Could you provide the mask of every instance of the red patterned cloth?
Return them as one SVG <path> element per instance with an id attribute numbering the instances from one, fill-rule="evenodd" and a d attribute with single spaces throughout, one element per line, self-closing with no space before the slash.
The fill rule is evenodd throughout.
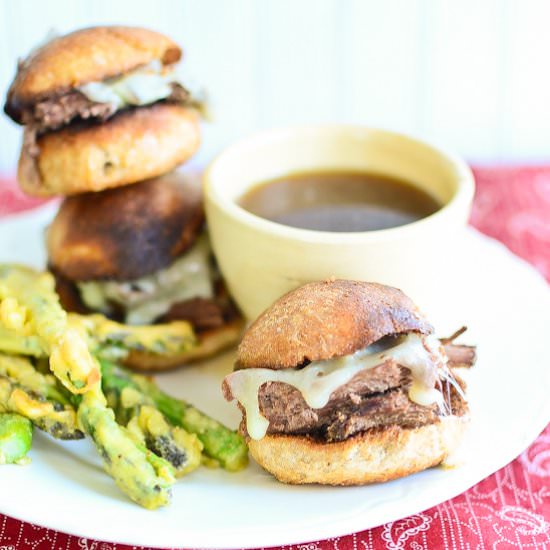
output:
<path id="1" fill-rule="evenodd" d="M 550 549 L 550 425 L 535 442 L 516 460 L 456 498 L 416 515 L 366 531 L 334 539 L 285 547 L 285 550 L 366 550 L 384 548 L 389 550 L 454 549 L 485 549 L 530 548 Z M 476 168 L 475 173 L 478 187 L 471 220 L 472 224 L 485 233 L 502 241 L 515 253 L 533 264 L 550 282 L 550 166 L 522 168 Z M 80 538 L 31 525 L 0 515 L 0 550 L 73 550 L 129 550 L 135 547 Z M 37 202 L 25 198 L 5 181 L 0 180 L 0 215 L 35 206 Z"/>

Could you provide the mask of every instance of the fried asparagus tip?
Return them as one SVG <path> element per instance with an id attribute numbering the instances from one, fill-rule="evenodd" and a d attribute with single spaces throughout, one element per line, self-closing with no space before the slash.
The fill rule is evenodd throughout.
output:
<path id="1" fill-rule="evenodd" d="M 104 360 L 100 361 L 105 383 L 110 385 L 109 394 L 116 385 L 121 390 L 125 388 L 132 388 L 140 393 L 147 400 L 147 404 L 154 405 L 172 425 L 177 426 L 192 434 L 196 434 L 203 446 L 203 453 L 210 459 L 216 461 L 225 469 L 229 471 L 239 471 L 248 465 L 248 450 L 244 438 L 239 434 L 213 419 L 183 400 L 173 398 L 164 392 L 150 379 L 144 376 L 136 374 L 123 367 Z M 104 389 L 107 393 L 107 385 Z"/>
<path id="2" fill-rule="evenodd" d="M 203 446 L 195 434 L 190 434 L 181 428 L 170 426 L 161 413 L 152 406 L 144 405 L 139 408 L 139 413 L 131 419 L 127 428 L 140 439 L 149 450 L 169 462 L 174 469 L 176 477 L 181 477 L 199 467 L 201 463 L 201 453 Z"/>
<path id="3" fill-rule="evenodd" d="M 187 431 L 196 434 L 204 446 L 204 454 L 208 457 L 218 461 L 223 468 L 229 471 L 240 471 L 248 464 L 248 450 L 245 440 L 241 435 L 208 416 L 184 400 L 174 398 L 165 393 L 151 380 L 141 375 L 131 374 L 132 378 L 141 389 L 152 398 L 156 406 L 172 424 L 183 427 Z"/>
<path id="4" fill-rule="evenodd" d="M 70 440 L 83 438 L 83 433 L 77 426 L 75 411 L 72 407 L 47 400 L 44 396 L 38 395 L 4 376 L 0 375 L 0 411 L 16 413 L 27 418 L 37 427 L 58 439 Z"/>
<path id="5" fill-rule="evenodd" d="M 127 429 L 121 426 L 116 422 L 113 411 L 107 407 L 103 395 L 98 392 L 90 391 L 83 395 L 77 413 L 79 422 L 83 429 L 92 439 L 103 460 L 104 468 L 123 492 L 135 502 L 148 509 L 154 509 L 168 504 L 171 499 L 171 487 L 175 481 L 173 470 L 168 462 L 147 450 Z"/>
<path id="6" fill-rule="evenodd" d="M 50 358 L 50 368 L 55 375 L 71 393 L 83 393 L 94 387 L 99 382 L 99 367 L 91 355 L 84 339 L 84 329 L 78 320 L 68 321 L 66 312 L 61 308 L 55 289 L 55 283 L 52 275 L 46 272 L 42 273 L 20 266 L 0 264 L 0 322 L 5 329 L 25 337 L 30 336 L 35 337 L 35 342 Z"/>
<path id="7" fill-rule="evenodd" d="M 102 386 L 110 407 L 114 410 L 116 419 L 118 423 L 128 428 L 130 432 L 152 452 L 168 461 L 173 466 L 176 477 L 180 477 L 197 468 L 201 463 L 201 452 L 204 447 L 195 434 L 190 434 L 180 427 L 171 426 L 162 414 L 155 407 L 151 398 L 144 393 L 127 375 L 120 367 L 105 361 L 101 361 L 102 377 Z"/>

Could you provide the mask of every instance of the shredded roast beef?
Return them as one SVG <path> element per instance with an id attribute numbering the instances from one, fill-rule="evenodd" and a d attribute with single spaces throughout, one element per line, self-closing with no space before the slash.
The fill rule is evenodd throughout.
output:
<path id="1" fill-rule="evenodd" d="M 31 156 L 37 156 L 39 152 L 36 142 L 38 136 L 49 131 L 56 130 L 73 122 L 87 120 L 102 122 L 114 115 L 118 111 L 115 105 L 108 103 L 100 103 L 90 100 L 80 91 L 74 89 L 60 95 L 44 98 L 34 104 L 27 107 L 21 111 L 21 121 L 25 126 L 23 146 Z M 163 101 L 174 103 L 187 103 L 190 98 L 189 92 L 179 84 L 172 83 L 172 94 Z"/>
<path id="2" fill-rule="evenodd" d="M 446 354 L 448 358 L 448 365 L 453 368 L 460 368 L 458 367 L 469 368 L 476 362 L 476 350 L 475 346 L 460 345 L 454 344 L 445 344 L 444 346 Z"/>
<path id="3" fill-rule="evenodd" d="M 101 121 L 105 120 L 114 114 L 116 108 L 113 104 L 93 102 L 78 90 L 72 90 L 58 97 L 46 98 L 34 104 L 22 113 L 22 121 L 24 125 L 33 126 L 35 131 L 39 134 L 48 131 L 58 129 L 63 126 L 69 124 L 72 120 L 77 118 L 85 120 L 92 118 Z"/>
<path id="4" fill-rule="evenodd" d="M 321 409 L 313 409 L 307 405 L 301 393 L 291 385 L 279 382 L 268 382 L 261 387 L 259 394 L 259 402 L 262 415 L 269 420 L 268 433 L 305 434 L 330 442 L 343 440 L 353 435 L 370 429 L 395 425 L 406 428 L 414 428 L 436 422 L 441 416 L 442 412 L 439 405 L 423 406 L 412 402 L 407 395 L 411 380 L 409 370 L 390 362 L 376 368 L 360 372 L 347 384 L 341 387 L 331 395 L 329 403 Z M 446 405 L 454 414 L 461 415 L 467 413 L 467 405 L 452 385 L 443 382 L 442 393 L 451 401 Z"/>
<path id="5" fill-rule="evenodd" d="M 445 401 L 443 407 L 438 404 L 427 406 L 418 405 L 409 399 L 408 390 L 412 382 L 410 370 L 390 360 L 377 367 L 360 371 L 350 381 L 333 392 L 326 406 L 316 410 L 308 406 L 299 390 L 288 384 L 280 382 L 267 382 L 261 386 L 258 396 L 261 414 L 269 421 L 268 434 L 302 434 L 328 442 L 339 441 L 367 430 L 395 425 L 406 428 L 414 428 L 437 422 L 443 414 L 466 415 L 468 407 L 461 394 L 466 385 L 451 371 L 455 367 L 469 367 L 475 362 L 475 347 L 457 345 L 448 340 L 442 340 L 449 359 L 448 364 L 448 375 L 460 389 L 448 381 L 442 380 L 439 387 Z M 246 432 L 246 422 L 242 421 L 241 430 Z"/>
<path id="6" fill-rule="evenodd" d="M 169 322 L 179 320 L 185 320 L 190 322 L 197 331 L 206 330 L 219 327 L 224 324 L 224 312 L 221 304 L 212 299 L 200 298 L 193 298 L 179 303 L 173 304 L 168 312 L 158 319 L 159 322 Z"/>

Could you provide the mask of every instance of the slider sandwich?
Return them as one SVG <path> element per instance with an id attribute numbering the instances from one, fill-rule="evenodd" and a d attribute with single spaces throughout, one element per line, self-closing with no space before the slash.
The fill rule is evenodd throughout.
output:
<path id="1" fill-rule="evenodd" d="M 386 481 L 413 473 L 441 463 L 458 442 L 468 419 L 465 386 L 453 369 L 471 366 L 475 359 L 474 347 L 452 345 L 452 339 L 440 340 L 434 336 L 432 327 L 407 296 L 397 289 L 379 284 L 340 280 L 308 284 L 280 298 L 253 323 L 245 333 L 238 349 L 235 371 L 225 378 L 222 389 L 227 400 L 236 399 L 243 414 L 240 430 L 246 436 L 251 454 L 260 465 L 283 482 L 299 484 L 308 483 L 347 485 Z"/>
<path id="2" fill-rule="evenodd" d="M 9 89 L 4 111 L 16 122 L 25 126 L 23 144 L 18 166 L 18 181 L 24 192 L 37 196 L 68 195 L 121 186 L 164 174 L 190 158 L 198 148 L 200 140 L 199 123 L 195 100 L 175 76 L 174 69 L 182 54 L 178 45 L 164 35 L 146 29 L 114 26 L 88 28 L 55 38 L 35 50 L 19 64 L 16 76 Z"/>
<path id="3" fill-rule="evenodd" d="M 239 338 L 242 322 L 226 293 L 222 282 L 213 262 L 207 236 L 204 230 L 204 216 L 200 189 L 186 181 L 177 171 L 165 176 L 97 193 L 85 193 L 66 198 L 47 231 L 46 238 L 49 268 L 56 278 L 56 288 L 63 306 L 68 311 L 86 314 L 101 313 L 109 318 L 128 325 L 144 325 L 140 334 L 148 340 L 143 352 L 133 351 L 125 362 L 133 368 L 149 370 L 166 369 L 210 355 L 234 343 Z M 189 345 L 175 353 L 151 353 L 158 333 L 148 325 L 169 323 L 188 321 Z"/>

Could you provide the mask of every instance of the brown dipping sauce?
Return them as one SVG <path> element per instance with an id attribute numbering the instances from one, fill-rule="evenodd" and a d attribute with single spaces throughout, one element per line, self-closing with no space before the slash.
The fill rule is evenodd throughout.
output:
<path id="1" fill-rule="evenodd" d="M 238 203 L 244 209 L 260 217 L 285 225 L 305 229 L 334 232 L 361 232 L 396 227 L 419 220 L 432 214 L 441 208 L 441 204 L 430 194 L 411 183 L 383 175 L 361 172 L 343 172 L 314 172 L 294 174 L 260 183 L 254 186 L 241 196 Z"/>

